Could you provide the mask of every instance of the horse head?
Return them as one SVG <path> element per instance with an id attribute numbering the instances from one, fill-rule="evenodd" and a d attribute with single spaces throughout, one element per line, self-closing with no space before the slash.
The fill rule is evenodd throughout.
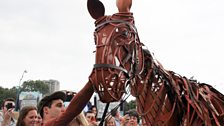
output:
<path id="1" fill-rule="evenodd" d="M 120 100 L 125 91 L 126 86 L 135 82 L 136 78 L 140 78 L 140 74 L 143 70 L 144 63 L 143 62 L 143 57 L 144 59 L 142 48 L 142 43 L 140 42 L 137 30 L 134 24 L 133 14 L 129 12 L 131 5 L 131 1 L 129 4 L 127 1 L 124 3 L 120 0 L 117 1 L 117 5 L 119 12 L 114 14 L 111 16 L 104 16 L 104 6 L 100 1 L 96 0 L 88 0 L 88 9 L 91 16 L 96 20 L 95 23 L 96 28 L 94 34 L 96 49 L 95 61 L 94 70 L 94 77 L 89 79 L 92 80 L 95 89 L 99 95 L 101 101 L 105 102 L 109 102 L 116 101 Z"/>

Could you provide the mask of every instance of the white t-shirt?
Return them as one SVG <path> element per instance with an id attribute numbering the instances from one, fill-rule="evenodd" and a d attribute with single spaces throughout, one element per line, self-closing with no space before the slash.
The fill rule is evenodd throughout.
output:
<path id="1" fill-rule="evenodd" d="M 9 122 L 11 123 L 5 126 L 16 126 L 16 122 L 18 122 L 14 119 L 13 119 Z M 3 118 L 4 120 L 3 114 L 4 113 L 0 112 L 0 126 L 2 126 Z"/>

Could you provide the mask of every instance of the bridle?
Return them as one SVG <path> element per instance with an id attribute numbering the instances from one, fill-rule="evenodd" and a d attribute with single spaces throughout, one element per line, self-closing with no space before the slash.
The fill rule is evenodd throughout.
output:
<path id="1" fill-rule="evenodd" d="M 131 70 L 128 71 L 126 68 L 119 66 L 118 66 L 111 64 L 94 64 L 94 68 L 111 68 L 116 69 L 122 71 L 127 74 L 128 78 L 132 78 L 134 76 L 131 74 L 136 74 L 136 67 L 135 69 L 134 65 L 138 66 L 139 62 L 138 54 L 136 47 L 138 36 L 137 28 L 136 28 L 134 24 L 121 20 L 106 20 L 106 21 L 100 24 L 96 25 L 96 27 L 95 32 L 96 32 L 100 29 L 108 24 L 113 23 L 125 24 L 127 26 L 133 31 L 134 35 L 134 46 L 135 46 L 133 50 L 132 51 L 132 55 L 127 55 L 124 59 L 122 64 L 126 63 L 131 57 L 132 59 L 132 63 Z M 97 47 L 102 46 L 107 46 L 105 45 L 97 45 Z M 118 27 L 113 28 L 115 29 Z M 122 43 L 125 44 L 127 43 Z M 129 42 L 128 44 L 130 44 Z"/>
<path id="2" fill-rule="evenodd" d="M 119 76 L 123 73 L 124 73 L 125 79 L 124 78 L 120 80 L 119 81 L 117 85 L 121 85 L 122 89 L 113 89 L 118 91 L 119 92 L 115 94 L 119 96 L 116 96 L 112 93 L 111 92 L 106 83 L 104 77 L 102 80 L 98 79 L 95 80 L 95 84 L 98 85 L 94 87 L 95 89 L 98 93 L 100 97 L 103 102 L 107 102 L 118 101 L 121 97 L 126 91 L 125 90 L 126 87 L 137 75 L 138 77 L 143 68 L 139 69 L 139 56 L 138 58 L 139 51 L 138 47 L 140 47 L 143 45 L 139 40 L 137 29 L 134 24 L 134 23 L 122 20 L 107 20 L 96 25 L 95 32 L 94 31 L 95 37 L 96 37 L 99 31 L 104 28 L 108 25 L 112 25 L 114 26 L 108 37 L 108 41 L 105 43 L 101 44 L 97 44 L 96 39 L 95 40 L 96 48 L 111 46 L 109 44 L 116 43 L 116 48 L 120 46 L 124 48 L 127 53 L 123 59 L 119 59 L 119 65 L 110 63 L 98 63 L 94 64 L 94 69 L 97 74 L 97 69 L 112 69 L 120 72 L 114 73 Z M 127 42 L 126 41 L 126 39 L 125 39 L 117 43 L 116 39 L 120 37 L 123 36 L 129 37 L 130 38 L 126 38 L 131 40 Z M 108 100 L 102 100 L 103 95 L 105 95 L 105 92 L 108 92 L 110 97 L 112 97 L 112 99 Z M 129 69 L 125 68 L 125 64 L 131 59 L 130 67 Z M 119 49 L 115 49 L 115 54 L 113 58 L 115 58 L 118 52 L 116 51 Z M 119 31 L 120 27 L 126 29 L 123 31 Z M 98 74 L 96 78 L 101 75 L 104 74 L 104 70 L 99 76 Z M 126 46 L 133 47 L 129 49 Z M 102 88 L 100 92 L 100 88 L 103 87 L 103 90 Z M 108 80 L 111 81 L 113 80 Z"/>

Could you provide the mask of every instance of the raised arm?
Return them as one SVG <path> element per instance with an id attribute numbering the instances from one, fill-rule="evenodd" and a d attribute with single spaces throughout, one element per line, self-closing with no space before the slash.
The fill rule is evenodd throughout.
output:
<path id="1" fill-rule="evenodd" d="M 80 114 L 86 105 L 87 103 L 90 99 L 94 92 L 94 90 L 92 85 L 88 80 L 88 82 L 81 91 L 77 92 L 79 93 L 75 95 L 71 101 L 65 112 L 55 119 L 48 121 L 47 122 L 44 126 L 67 126 L 76 116 Z"/>
<path id="2" fill-rule="evenodd" d="M 119 11 L 120 12 L 130 12 L 131 7 L 132 3 L 132 0 L 117 0 L 116 4 Z"/>

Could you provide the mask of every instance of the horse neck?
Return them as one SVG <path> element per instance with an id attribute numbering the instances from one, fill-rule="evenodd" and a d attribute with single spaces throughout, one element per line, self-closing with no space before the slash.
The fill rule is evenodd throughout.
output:
<path id="1" fill-rule="evenodd" d="M 135 86 L 132 86 L 132 94 L 136 93 L 135 94 L 137 102 L 137 109 L 139 114 L 146 120 L 148 126 L 149 125 L 162 125 L 164 124 L 177 125 L 177 121 L 172 120 L 171 122 L 170 119 L 177 115 L 177 112 L 173 111 L 176 109 L 176 102 L 177 98 L 176 97 L 167 83 L 167 78 L 168 80 L 166 73 L 167 71 L 158 67 L 158 65 L 154 60 L 151 54 L 149 53 L 144 52 L 144 73 L 141 74 L 142 79 L 141 82 L 144 82 L 144 84 L 140 84 L 140 80 L 141 79 L 136 79 L 136 83 L 137 82 Z"/>
<path id="2" fill-rule="evenodd" d="M 216 90 L 207 84 L 201 84 L 194 80 L 190 80 L 185 77 L 178 75 L 171 71 L 168 71 L 163 68 L 160 63 L 155 62 L 155 61 L 150 53 L 145 53 L 145 60 L 144 58 L 145 66 L 144 71 L 146 72 L 142 77 L 144 81 L 144 88 L 141 87 L 141 90 L 137 90 L 140 84 L 136 84 L 135 90 L 136 91 L 141 91 L 136 95 L 137 101 L 137 106 L 139 114 L 144 118 L 149 126 L 153 125 L 160 125 L 158 126 L 169 125 L 175 126 L 184 125 L 201 125 L 199 124 L 215 125 L 219 126 L 224 125 L 224 96 Z"/>

